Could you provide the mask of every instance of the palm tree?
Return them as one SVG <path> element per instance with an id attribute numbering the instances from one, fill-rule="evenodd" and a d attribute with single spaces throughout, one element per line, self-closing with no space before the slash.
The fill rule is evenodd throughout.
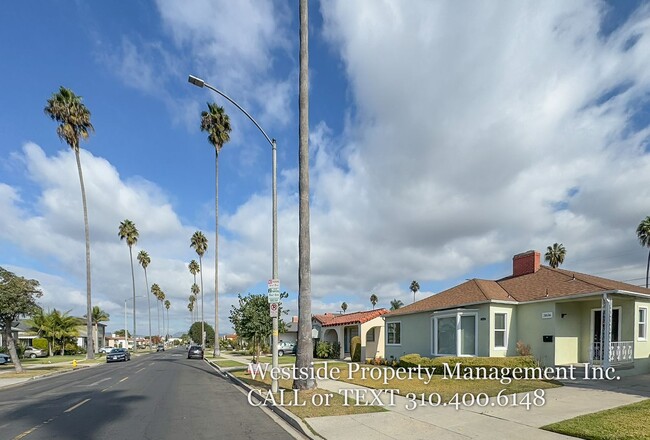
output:
<path id="1" fill-rule="evenodd" d="M 91 279 L 90 256 L 90 237 L 85 188 L 80 160 L 80 140 L 89 138 L 89 133 L 94 130 L 91 120 L 91 113 L 82 102 L 82 98 L 72 91 L 61 86 L 59 92 L 52 95 L 44 109 L 45 113 L 60 124 L 57 128 L 57 133 L 60 139 L 67 143 L 74 151 L 80 183 L 85 231 L 86 265 L 86 292 L 87 334 L 91 334 L 92 330 L 91 313 Z M 90 339 L 87 352 L 87 359 L 94 359 L 94 348 Z"/>
<path id="2" fill-rule="evenodd" d="M 158 301 L 160 300 L 159 295 L 161 291 L 160 287 L 157 283 L 153 283 L 151 287 L 151 292 L 156 298 L 157 314 L 158 332 L 158 336 L 159 338 L 161 334 L 160 319 L 160 312 L 159 303 Z"/>
<path id="3" fill-rule="evenodd" d="M 53 335 L 54 330 L 52 325 L 52 321 L 51 312 L 45 313 L 43 309 L 39 308 L 36 312 L 32 314 L 31 320 L 29 322 L 29 326 L 41 337 L 47 339 L 48 343 L 48 353 L 50 357 L 53 355 L 53 348 L 54 344 Z"/>
<path id="4" fill-rule="evenodd" d="M 145 292 L 149 292 L 149 288 L 147 276 L 147 268 L 151 261 L 151 260 L 148 254 L 145 250 L 142 250 L 138 253 L 137 258 L 144 271 L 146 288 Z M 149 334 L 149 350 L 152 351 L 151 328 L 150 296 L 146 294 L 148 305 L 148 312 Z"/>
<path id="5" fill-rule="evenodd" d="M 194 297 L 194 302 L 196 302 L 199 294 L 200 294 L 200 290 L 199 286 L 195 283 L 194 283 L 191 288 L 191 292 Z M 198 309 L 197 311 L 197 316 L 198 314 Z M 198 320 L 198 315 L 197 318 Z"/>
<path id="6" fill-rule="evenodd" d="M 207 239 L 201 231 L 196 231 L 191 238 L 191 243 L 190 247 L 194 248 L 199 258 L 200 286 L 201 298 L 201 328 L 202 342 L 201 346 L 205 349 L 205 339 L 204 316 L 204 299 L 202 262 L 202 258 L 206 251 L 208 247 L 208 243 Z"/>
<path id="7" fill-rule="evenodd" d="M 50 318 L 53 331 L 52 336 L 54 340 L 58 339 L 61 344 L 61 355 L 64 355 L 65 345 L 67 340 L 78 335 L 77 326 L 79 322 L 78 318 L 68 315 L 69 312 L 62 313 L 55 309 L 53 309 Z M 89 341 L 92 341 L 92 338 L 88 338 Z"/>
<path id="8" fill-rule="evenodd" d="M 637 226 L 637 237 L 639 241 L 642 246 L 650 248 L 650 216 L 648 216 Z M 650 250 L 649 250 L 647 266 L 646 273 L 646 288 L 648 288 L 648 277 L 650 273 Z"/>
<path id="9" fill-rule="evenodd" d="M 191 313 L 191 319 L 192 325 L 194 322 L 194 313 L 193 315 L 194 305 L 196 300 L 196 296 L 193 294 L 191 294 L 188 299 L 189 301 L 188 308 Z"/>
<path id="10" fill-rule="evenodd" d="M 344 314 L 345 314 L 346 310 L 347 310 L 348 306 L 346 302 L 344 302 L 341 304 L 341 308 Z"/>
<path id="11" fill-rule="evenodd" d="M 136 338 L 136 300 L 135 283 L 133 262 L 132 255 L 132 246 L 136 244 L 139 236 L 139 233 L 134 223 L 130 219 L 126 219 L 120 223 L 118 230 L 118 235 L 121 240 L 125 239 L 129 249 L 132 278 L 133 302 L 133 333 L 134 351 L 137 351 Z"/>
<path id="12" fill-rule="evenodd" d="M 215 150 L 215 254 L 215 330 L 216 340 L 218 340 L 219 329 L 218 310 L 218 206 L 218 161 L 220 151 L 224 144 L 230 140 L 231 127 L 229 117 L 223 108 L 214 103 L 208 103 L 208 111 L 201 112 L 201 131 L 208 132 L 208 140 Z M 219 356 L 220 352 L 219 345 L 215 343 L 214 352 L 214 356 Z"/>
<path id="13" fill-rule="evenodd" d="M 413 293 L 413 302 L 415 302 L 415 294 L 420 290 L 420 286 L 418 282 L 414 280 L 410 285 L 410 289 Z"/>
<path id="14" fill-rule="evenodd" d="M 545 255 L 545 261 L 549 263 L 552 268 L 556 268 L 563 263 L 566 254 L 566 250 L 563 244 L 554 243 L 552 246 L 548 246 L 547 251 Z"/>
<path id="15" fill-rule="evenodd" d="M 95 350 L 99 350 L 98 343 L 98 325 L 100 322 L 109 321 L 110 315 L 98 306 L 93 306 L 92 310 L 91 319 L 93 323 L 93 339 L 95 346 Z"/>
<path id="16" fill-rule="evenodd" d="M 370 301 L 373 307 L 373 311 L 378 301 L 378 297 L 373 293 L 370 297 Z"/>
<path id="17" fill-rule="evenodd" d="M 159 289 L 158 295 L 158 299 L 160 303 L 160 307 L 162 312 L 163 320 L 162 331 L 165 332 L 165 313 L 162 309 L 164 305 L 165 297 L 166 297 L 164 291 L 160 290 Z"/>
<path id="18" fill-rule="evenodd" d="M 397 299 L 395 299 L 391 301 L 391 306 L 390 310 L 392 311 L 400 309 L 403 305 L 404 305 L 402 301 Z"/>
<path id="19" fill-rule="evenodd" d="M 169 300 L 165 300 L 164 304 L 167 311 L 167 327 L 166 336 L 166 340 L 168 340 L 169 336 L 169 309 L 171 304 Z"/>
<path id="20" fill-rule="evenodd" d="M 308 47 L 308 0 L 300 0 L 299 6 L 300 24 L 300 58 L 299 81 L 299 271 L 298 275 L 299 291 L 299 298 L 298 303 L 299 315 L 296 367 L 301 371 L 313 373 L 313 346 L 311 322 L 311 286 L 309 200 L 309 108 Z M 296 377 L 293 382 L 293 388 L 301 390 L 313 390 L 317 385 L 313 374 L 309 374 L 307 378 Z"/>

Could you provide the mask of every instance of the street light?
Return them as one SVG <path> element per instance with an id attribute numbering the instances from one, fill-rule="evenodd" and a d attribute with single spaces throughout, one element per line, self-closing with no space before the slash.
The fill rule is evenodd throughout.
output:
<path id="1" fill-rule="evenodd" d="M 133 297 L 132 295 L 132 297 L 124 299 L 124 313 L 125 323 L 124 334 L 125 348 L 128 352 L 128 340 L 127 336 L 128 332 L 127 309 L 127 301 L 131 300 L 135 301 L 135 298 L 144 298 L 144 296 L 137 296 Z M 134 338 L 134 352 L 136 351 L 137 341 L 136 336 L 134 330 L 133 340 Z M 134 320 L 135 318 L 135 308 L 134 310 Z"/>
<path id="2" fill-rule="evenodd" d="M 259 130 L 272 147 L 272 216 L 273 220 L 272 235 L 272 279 L 278 279 L 278 256 L 277 233 L 277 171 L 276 148 L 276 140 L 270 138 L 262 128 L 252 116 L 236 102 L 224 93 L 201 79 L 190 74 L 188 80 L 192 84 L 201 88 L 205 87 L 215 92 L 223 97 L 231 103 L 247 116 Z M 277 347 L 278 341 L 278 319 L 277 314 L 271 318 L 273 323 L 272 342 L 272 368 L 278 368 L 278 351 Z M 276 379 L 272 379 L 272 392 L 278 392 L 278 383 Z M 215 329 L 215 346 L 218 342 L 218 329 Z"/>

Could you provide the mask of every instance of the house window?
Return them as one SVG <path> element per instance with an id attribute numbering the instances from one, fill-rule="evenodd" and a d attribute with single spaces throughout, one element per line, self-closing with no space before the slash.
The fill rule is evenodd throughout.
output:
<path id="1" fill-rule="evenodd" d="M 647 340 L 647 329 L 648 313 L 648 309 L 644 307 L 639 308 L 638 319 L 638 340 Z"/>
<path id="2" fill-rule="evenodd" d="M 374 328 L 371 328 L 367 333 L 366 338 L 366 342 L 374 342 L 375 340 L 375 332 Z"/>
<path id="3" fill-rule="evenodd" d="M 397 345 L 401 344 L 401 322 L 388 322 L 387 325 L 387 344 Z"/>
<path id="4" fill-rule="evenodd" d="M 477 313 L 459 312 L 451 314 L 447 313 L 440 316 L 434 316 L 433 321 L 433 355 L 468 356 L 475 356 L 477 353 Z"/>
<path id="5" fill-rule="evenodd" d="M 506 328 L 507 318 L 507 313 L 496 313 L 494 317 L 494 344 L 495 348 L 507 348 L 507 332 Z"/>

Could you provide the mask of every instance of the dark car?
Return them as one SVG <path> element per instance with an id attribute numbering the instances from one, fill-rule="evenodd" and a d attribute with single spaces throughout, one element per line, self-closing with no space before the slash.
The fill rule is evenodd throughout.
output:
<path id="1" fill-rule="evenodd" d="M 121 348 L 115 348 L 108 352 L 106 358 L 107 364 L 108 362 L 129 361 L 130 359 L 130 354 L 127 349 Z"/>
<path id="2" fill-rule="evenodd" d="M 198 345 L 193 345 L 189 347 L 187 359 L 196 358 L 203 359 L 204 355 L 204 351 L 202 347 Z"/>
<path id="3" fill-rule="evenodd" d="M 2 353 L 0 353 L 0 365 L 3 365 L 11 362 L 11 359 L 9 355 Z"/>
<path id="4" fill-rule="evenodd" d="M 159 344 L 158 346 L 157 344 L 157 349 L 156 351 L 158 352 L 163 351 L 164 353 L 165 349 L 165 348 L 163 344 Z"/>

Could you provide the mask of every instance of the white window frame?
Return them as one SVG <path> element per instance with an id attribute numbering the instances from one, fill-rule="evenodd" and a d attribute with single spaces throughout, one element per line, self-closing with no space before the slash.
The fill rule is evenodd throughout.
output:
<path id="1" fill-rule="evenodd" d="M 432 334 L 431 355 L 436 356 L 473 357 L 478 356 L 478 311 L 468 311 L 456 310 L 438 314 L 434 313 L 434 315 L 431 319 L 431 330 Z M 451 317 L 456 317 L 456 353 L 438 353 L 438 320 L 441 318 L 448 318 Z M 461 331 L 461 316 L 473 316 L 475 323 L 475 332 L 474 336 L 475 340 L 474 349 L 474 354 L 470 355 L 465 354 L 461 354 L 462 341 L 460 333 Z"/>
<path id="2" fill-rule="evenodd" d="M 637 324 L 637 341 L 647 341 L 648 325 L 648 307 L 639 307 L 638 309 L 640 313 L 643 309 L 644 320 L 642 322 L 638 315 L 639 320 Z M 639 331 L 643 325 L 643 333 L 639 332 Z"/>
<path id="3" fill-rule="evenodd" d="M 402 322 L 400 321 L 389 321 L 391 322 L 386 322 L 386 345 L 395 346 L 401 346 L 401 326 Z M 389 341 L 389 332 L 388 327 L 393 324 L 395 324 L 399 325 L 400 330 L 399 331 L 399 342 L 395 343 L 395 342 L 391 343 L 387 342 Z"/>
<path id="4" fill-rule="evenodd" d="M 507 350 L 508 344 L 508 312 L 495 312 L 493 320 L 494 324 L 493 331 L 494 329 L 494 350 Z M 504 315 L 504 329 L 496 329 L 496 315 Z M 497 332 L 504 332 L 504 346 L 496 346 L 496 336 Z"/>

